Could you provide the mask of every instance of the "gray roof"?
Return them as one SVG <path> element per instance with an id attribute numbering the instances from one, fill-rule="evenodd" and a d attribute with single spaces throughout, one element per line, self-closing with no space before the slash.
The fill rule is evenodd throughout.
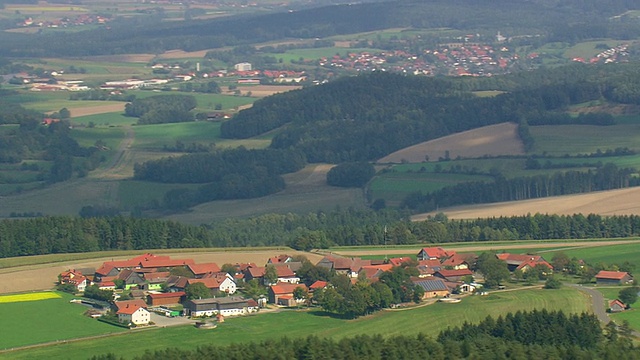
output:
<path id="1" fill-rule="evenodd" d="M 425 280 L 415 281 L 414 284 L 421 287 L 426 291 L 447 291 L 449 290 L 443 280 L 439 279 L 435 279 L 431 280 Z"/>

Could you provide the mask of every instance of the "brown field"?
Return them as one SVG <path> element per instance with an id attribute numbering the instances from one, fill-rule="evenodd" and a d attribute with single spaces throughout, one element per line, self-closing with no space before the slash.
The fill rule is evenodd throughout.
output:
<path id="1" fill-rule="evenodd" d="M 296 85 L 253 85 L 249 86 L 244 86 L 238 87 L 242 94 L 246 94 L 247 92 L 251 92 L 251 97 L 264 97 L 279 93 L 285 92 L 302 88 L 302 86 Z M 252 105 L 247 105 L 248 108 Z"/>
<path id="2" fill-rule="evenodd" d="M 91 268 L 99 268 L 103 262 L 115 259 L 127 259 L 136 255 L 130 256 L 111 257 L 87 260 L 82 260 L 49 264 L 22 266 L 0 270 L 0 294 L 52 289 L 59 273 L 68 269 Z M 265 264 L 269 258 L 284 253 L 291 255 L 304 255 L 311 261 L 315 263 L 322 259 L 321 255 L 312 253 L 298 252 L 291 249 L 281 250 L 245 250 L 229 249 L 229 251 L 208 251 L 204 249 L 198 252 L 168 252 L 162 251 L 163 255 L 168 255 L 174 258 L 191 258 L 197 263 L 214 262 L 220 265 L 226 263 L 253 262 L 259 265 Z M 145 252 L 141 250 L 141 254 Z"/>
<path id="3" fill-rule="evenodd" d="M 419 144 L 397 151 L 378 160 L 378 163 L 400 163 L 404 160 L 413 163 L 425 161 L 425 156 L 429 156 L 430 161 L 435 161 L 441 157 L 445 157 L 445 152 L 449 150 L 449 156 L 453 159 L 459 156 L 465 158 L 474 158 L 481 157 L 485 155 L 495 156 L 502 155 L 521 155 L 525 153 L 521 142 L 517 134 L 517 124 L 513 123 L 502 123 L 454 134 Z"/>
<path id="4" fill-rule="evenodd" d="M 504 216 L 519 216 L 538 213 L 548 214 L 569 215 L 580 213 L 584 214 L 615 215 L 640 215 L 640 187 L 630 188 L 581 194 L 508 202 L 453 207 L 448 209 L 441 209 L 437 212 L 442 212 L 452 219 L 469 219 Z M 434 212 L 424 214 L 414 215 L 411 220 L 418 221 L 424 220 L 427 216 L 436 214 Z"/>
<path id="5" fill-rule="evenodd" d="M 69 109 L 72 118 L 77 117 L 100 114 L 106 113 L 119 112 L 123 112 L 125 108 L 126 102 L 117 102 L 105 105 L 93 106 L 81 107 Z"/>
<path id="6" fill-rule="evenodd" d="M 209 50 L 202 50 L 198 51 L 188 52 L 181 50 L 169 50 L 157 56 L 162 59 L 174 59 L 197 58 L 204 58 L 206 54 Z"/>

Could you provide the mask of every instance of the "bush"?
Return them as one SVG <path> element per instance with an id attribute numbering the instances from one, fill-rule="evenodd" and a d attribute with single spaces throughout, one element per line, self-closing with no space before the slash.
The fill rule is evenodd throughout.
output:
<path id="1" fill-rule="evenodd" d="M 561 281 L 553 277 L 549 277 L 545 283 L 544 289 L 559 289 L 562 285 Z"/>

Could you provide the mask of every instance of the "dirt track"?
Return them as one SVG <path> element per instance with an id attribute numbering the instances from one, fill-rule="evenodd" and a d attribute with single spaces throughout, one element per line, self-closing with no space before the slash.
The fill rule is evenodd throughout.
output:
<path id="1" fill-rule="evenodd" d="M 68 269 L 97 268 L 101 266 L 104 261 L 109 261 L 113 259 L 126 259 L 134 256 L 107 258 L 73 261 L 60 263 L 26 266 L 4 269 L 0 269 L 0 294 L 9 293 L 52 289 L 59 273 Z M 270 257 L 285 253 L 292 255 L 304 254 L 311 262 L 317 262 L 323 257 L 317 254 L 298 252 L 292 250 L 280 251 L 275 250 L 267 251 L 263 250 L 253 251 L 231 251 L 225 252 L 205 252 L 183 253 L 162 253 L 173 258 L 180 259 L 188 258 L 193 259 L 196 263 L 215 262 L 220 266 L 225 263 L 253 262 L 259 265 L 264 265 Z"/>
<path id="2" fill-rule="evenodd" d="M 602 215 L 640 215 L 640 187 L 589 193 L 510 202 L 454 207 L 446 209 L 439 209 L 438 212 L 442 212 L 452 219 L 470 219 L 505 216 L 514 216 L 539 213 L 547 214 L 570 215 L 581 213 L 586 215 L 592 213 Z M 411 220 L 418 221 L 424 220 L 429 215 L 433 216 L 436 212 L 414 215 Z"/>

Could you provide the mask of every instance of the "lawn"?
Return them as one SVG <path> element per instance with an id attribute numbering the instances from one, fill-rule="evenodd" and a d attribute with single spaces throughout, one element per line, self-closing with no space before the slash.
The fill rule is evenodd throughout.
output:
<path id="1" fill-rule="evenodd" d="M 380 333 L 389 336 L 422 332 L 434 337 L 446 327 L 460 325 L 465 321 L 475 323 L 490 315 L 495 317 L 519 310 L 529 310 L 546 308 L 550 310 L 561 309 L 566 312 L 581 312 L 589 310 L 589 301 L 587 297 L 575 289 L 566 288 L 558 290 L 525 290 L 492 294 L 485 297 L 468 297 L 458 304 L 437 304 L 408 310 L 392 311 L 385 311 L 355 320 L 343 320 L 328 316 L 320 311 L 287 311 L 228 319 L 215 330 L 199 330 L 192 327 L 179 327 L 127 333 L 126 340 L 119 336 L 62 344 L 55 346 L 32 349 L 0 355 L 13 359 L 54 358 L 86 358 L 88 354 L 99 354 L 111 352 L 118 356 L 131 356 L 141 355 L 146 351 L 170 346 L 185 349 L 192 349 L 200 344 L 222 345 L 236 342 L 268 340 L 285 336 L 292 338 L 314 334 L 318 336 L 335 338 L 352 337 L 365 333 L 370 335 Z"/>
<path id="2" fill-rule="evenodd" d="M 100 322 L 82 315 L 88 307 L 68 302 L 73 298 L 70 294 L 58 293 L 61 298 L 35 301 L 0 303 L 0 316 L 2 320 L 3 334 L 0 338 L 0 349 L 4 349 L 34 344 L 102 334 L 122 332 L 123 329 Z M 0 357 L 12 358 L 12 355 L 2 354 Z"/>

